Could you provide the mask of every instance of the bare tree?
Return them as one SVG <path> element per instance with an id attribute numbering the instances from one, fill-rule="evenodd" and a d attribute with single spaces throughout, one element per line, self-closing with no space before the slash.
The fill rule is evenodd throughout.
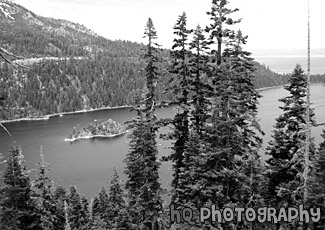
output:
<path id="1" fill-rule="evenodd" d="M 18 67 L 24 68 L 28 68 L 29 67 L 20 64 L 14 60 L 12 59 L 24 59 L 24 57 L 15 55 L 4 48 L 2 47 L 0 47 L 0 58 L 2 59 L 9 64 L 17 68 Z M 0 126 L 11 136 L 11 134 L 5 126 L 1 123 L 0 122 Z M 0 104 L 4 103 L 6 97 L 2 96 L 0 98 Z"/>
<path id="2" fill-rule="evenodd" d="M 308 198 L 308 190 L 307 186 L 309 169 L 310 165 L 310 158 L 309 160 L 310 154 L 310 136 L 311 132 L 310 127 L 310 80 L 310 7 L 309 0 L 308 1 L 308 37 L 307 66 L 307 99 L 306 104 L 307 108 L 306 117 L 306 142 L 304 158 L 305 158 L 305 168 L 303 173 L 304 181 L 304 203 L 306 203 Z"/>
<path id="3" fill-rule="evenodd" d="M 24 59 L 24 57 L 20 56 L 18 56 L 10 52 L 2 47 L 0 47 L 0 57 L 6 62 L 11 65 L 15 67 L 28 68 L 27 66 L 22 65 L 17 62 L 16 63 L 13 59 L 12 61 L 13 58 L 18 59 Z"/>

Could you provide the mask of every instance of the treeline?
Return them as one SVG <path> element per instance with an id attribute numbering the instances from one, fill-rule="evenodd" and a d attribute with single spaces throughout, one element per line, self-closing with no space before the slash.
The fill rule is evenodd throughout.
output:
<path id="1" fill-rule="evenodd" d="M 127 57 L 126 53 L 114 58 L 108 52 L 103 52 L 91 57 L 87 56 L 82 59 L 71 57 L 62 61 L 44 61 L 33 65 L 29 70 L 19 69 L 15 69 L 4 63 L 0 69 L 0 97 L 5 99 L 0 113 L 0 119 L 5 120 L 16 119 L 28 117 L 37 117 L 56 113 L 69 112 L 94 108 L 110 107 L 128 105 L 134 105 L 134 99 L 144 85 L 143 70 L 143 64 L 139 56 L 133 56 Z M 256 79 L 253 82 L 255 88 L 260 88 L 283 85 L 287 83 L 289 75 L 281 75 L 273 72 L 264 66 L 254 61 Z M 169 80 L 172 76 L 172 73 L 167 73 L 162 77 L 158 83 L 156 96 L 160 102 L 171 98 L 172 94 L 164 94 Z M 170 57 L 167 56 L 168 52 L 165 49 L 160 55 L 165 61 L 160 64 L 165 72 L 168 68 L 168 64 Z M 311 82 L 325 82 L 324 76 L 319 75 L 311 77 Z"/>
<path id="2" fill-rule="evenodd" d="M 316 75 L 312 75 L 311 78 L 311 82 L 314 83 L 325 83 L 325 75 L 322 75 L 318 74 Z"/>
<path id="3" fill-rule="evenodd" d="M 256 77 L 254 81 L 254 84 L 256 88 L 262 88 L 267 87 L 278 86 L 283 85 L 287 83 L 289 78 L 289 75 L 279 74 L 274 72 L 264 65 L 259 64 L 261 63 L 255 62 L 255 65 L 257 68 L 255 72 Z"/>
<path id="4" fill-rule="evenodd" d="M 16 147 L 12 147 L 7 163 L 7 167 L 3 175 L 3 179 L 5 184 L 0 190 L 0 226 L 2 230 L 53 229 L 59 229 L 63 230 L 72 229 L 96 230 L 113 229 L 127 229 L 127 222 L 123 222 L 126 211 L 126 204 L 124 200 L 124 194 L 120 184 L 119 177 L 115 169 L 108 192 L 104 186 L 98 195 L 89 201 L 78 192 L 75 186 L 70 187 L 69 192 L 61 185 L 54 186 L 53 181 L 48 177 L 49 169 L 49 165 L 45 162 L 42 152 L 38 166 L 36 178 L 32 182 L 29 176 L 21 150 Z"/>
<path id="5" fill-rule="evenodd" d="M 255 66 L 257 67 L 255 73 L 256 77 L 254 81 L 255 88 L 259 89 L 260 88 L 276 86 L 279 86 L 287 84 L 290 78 L 291 74 L 280 74 L 276 73 L 269 69 L 270 68 L 257 62 L 255 62 Z M 325 75 L 322 75 L 318 74 L 316 75 L 311 75 L 310 77 L 311 83 L 325 83 Z"/>
<path id="6" fill-rule="evenodd" d="M 14 69 L 6 63 L 0 70 L 0 97 L 5 99 L 0 114 L 0 119 L 5 120 L 16 119 L 28 117 L 37 117 L 56 113 L 69 112 L 94 108 L 110 107 L 128 105 L 134 105 L 136 96 L 144 85 L 143 70 L 143 64 L 139 56 L 127 57 L 122 54 L 118 57 L 112 57 L 109 53 L 105 52 L 82 59 L 78 59 L 71 57 L 62 61 L 45 61 L 33 65 L 29 70 L 19 69 Z M 284 75 L 276 74 L 266 67 L 255 62 L 254 64 L 256 68 L 254 83 L 255 88 L 259 88 L 282 85 L 286 83 L 289 77 L 288 75 Z M 168 82 L 172 75 L 171 73 L 165 75 L 159 80 L 156 94 L 158 101 L 163 101 L 171 98 L 172 94 L 164 94 Z M 160 64 L 166 71 L 168 67 L 167 51 L 164 50 L 161 56 L 166 61 Z M 312 76 L 312 82 L 324 82 L 324 77 L 320 76 Z"/>
<path id="7" fill-rule="evenodd" d="M 5 120 L 27 117 L 36 117 L 50 114 L 97 108 L 127 105 L 133 105 L 135 97 L 144 84 L 144 80 L 141 72 L 142 64 L 138 58 L 115 58 L 100 54 L 93 58 L 87 58 L 79 60 L 72 57 L 68 60 L 56 62 L 54 61 L 48 61 L 34 65 L 29 71 L 19 70 L 14 70 L 6 65 L 0 70 L 1 82 L 0 91 L 6 99 L 0 114 L 0 119 Z M 159 83 L 159 90 L 158 99 L 162 102 L 164 87 L 168 82 L 167 78 Z"/>

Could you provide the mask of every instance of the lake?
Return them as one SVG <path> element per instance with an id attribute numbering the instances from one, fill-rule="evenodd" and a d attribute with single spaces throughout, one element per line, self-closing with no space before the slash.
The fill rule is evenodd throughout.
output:
<path id="1" fill-rule="evenodd" d="M 296 64 L 300 64 L 306 73 L 307 71 L 307 55 L 304 56 L 300 55 L 265 55 L 263 56 L 253 56 L 255 60 L 262 64 L 264 64 L 269 67 L 272 71 L 282 74 L 288 73 L 291 74 L 295 68 Z M 311 56 L 311 74 L 325 74 L 325 55 L 313 55 L 315 56 Z"/>
<path id="2" fill-rule="evenodd" d="M 80 193 L 85 195 L 91 197 L 97 194 L 103 185 L 108 189 L 114 166 L 123 180 L 125 180 L 123 161 L 128 151 L 128 139 L 126 135 L 109 139 L 94 139 L 77 141 L 73 143 L 63 141 L 72 131 L 73 127 L 79 125 L 82 127 L 96 120 L 106 120 L 110 118 L 122 124 L 134 116 L 128 109 L 123 108 L 68 115 L 61 117 L 53 117 L 48 120 L 36 121 L 25 121 L 6 123 L 5 126 L 11 131 L 12 138 L 2 129 L 0 129 L 0 153 L 7 155 L 10 147 L 14 142 L 21 147 L 25 158 L 28 169 L 36 168 L 36 164 L 39 160 L 41 146 L 46 161 L 50 164 L 51 170 L 50 177 L 57 183 L 61 183 L 68 188 L 69 185 L 76 185 Z M 277 107 L 281 104 L 276 100 L 287 95 L 287 91 L 280 87 L 261 91 L 262 98 L 260 99 L 259 112 L 258 116 L 262 128 L 266 134 L 264 138 L 264 147 L 266 147 L 276 117 L 280 116 L 281 110 Z M 316 117 L 319 124 L 325 122 L 325 84 L 314 84 L 311 88 L 313 108 L 315 108 Z M 170 169 L 170 163 L 162 163 L 160 174 L 163 186 L 168 186 L 171 180 L 172 171 Z M 167 155 L 169 152 L 170 141 L 165 141 L 158 139 L 159 156 Z M 166 108 L 157 110 L 158 118 L 170 117 L 176 112 L 176 108 Z M 320 133 L 323 127 L 320 126 L 313 129 L 312 133 L 317 144 L 321 141 Z M 0 170 L 4 170 L 5 164 L 0 164 Z M 166 127 L 160 132 L 167 132 Z M 34 172 L 31 172 L 31 177 L 33 177 Z"/>

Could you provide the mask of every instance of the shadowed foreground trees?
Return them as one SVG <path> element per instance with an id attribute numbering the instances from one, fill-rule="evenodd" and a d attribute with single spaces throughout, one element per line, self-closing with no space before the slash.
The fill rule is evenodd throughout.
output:
<path id="1" fill-rule="evenodd" d="M 10 229 L 41 229 L 40 224 L 41 219 L 39 214 L 33 201 L 31 183 L 26 167 L 23 155 L 18 147 L 13 146 L 9 152 L 9 156 L 7 162 L 7 167 L 3 175 L 4 186 L 0 190 L 0 223 L 1 229 L 9 230 Z"/>

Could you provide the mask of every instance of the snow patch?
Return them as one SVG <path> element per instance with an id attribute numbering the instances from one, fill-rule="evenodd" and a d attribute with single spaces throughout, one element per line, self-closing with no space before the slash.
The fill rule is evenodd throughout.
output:
<path id="1" fill-rule="evenodd" d="M 14 20 L 16 20 L 12 17 L 11 13 L 7 8 L 9 8 L 10 8 L 10 5 L 9 5 L 5 3 L 0 3 L 0 11 L 6 16 L 4 17 Z M 6 8 L 4 8 L 4 6 L 8 7 Z"/>

